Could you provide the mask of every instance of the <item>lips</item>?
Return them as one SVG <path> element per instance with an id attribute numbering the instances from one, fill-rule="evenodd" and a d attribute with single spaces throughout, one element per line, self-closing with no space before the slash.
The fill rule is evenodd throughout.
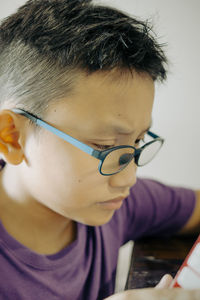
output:
<path id="1" fill-rule="evenodd" d="M 100 207 L 104 208 L 102 209 L 111 210 L 115 210 L 120 208 L 123 203 L 123 201 L 127 196 L 125 197 L 120 197 L 112 199 L 107 201 L 101 202 L 98 203 Z"/>
<path id="2" fill-rule="evenodd" d="M 126 197 L 117 197 L 119 198 L 115 198 L 107 201 L 101 202 L 104 203 L 111 203 L 116 202 L 116 203 L 121 201 Z"/>

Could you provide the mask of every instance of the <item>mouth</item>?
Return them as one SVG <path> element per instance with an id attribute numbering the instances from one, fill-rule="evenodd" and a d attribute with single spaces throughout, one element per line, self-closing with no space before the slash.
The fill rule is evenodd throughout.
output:
<path id="1" fill-rule="evenodd" d="M 114 210 L 118 209 L 122 206 L 123 202 L 123 201 L 127 196 L 123 197 L 120 197 L 106 201 L 102 202 L 100 202 L 96 203 L 100 206 L 105 209 Z"/>

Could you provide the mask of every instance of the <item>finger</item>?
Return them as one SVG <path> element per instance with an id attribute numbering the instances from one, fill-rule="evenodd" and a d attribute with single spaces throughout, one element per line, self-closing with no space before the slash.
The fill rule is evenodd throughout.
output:
<path id="1" fill-rule="evenodd" d="M 164 275 L 160 281 L 156 286 L 155 288 L 157 289 L 168 288 L 169 288 L 172 281 L 173 281 L 173 277 L 169 274 L 165 274 L 167 275 Z"/>

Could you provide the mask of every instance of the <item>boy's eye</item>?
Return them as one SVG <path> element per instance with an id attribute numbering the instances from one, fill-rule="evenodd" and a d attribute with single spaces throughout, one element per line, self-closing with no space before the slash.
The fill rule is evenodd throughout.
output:
<path id="1" fill-rule="evenodd" d="M 99 149 L 104 150 L 108 150 L 108 149 L 113 147 L 116 145 L 106 145 L 96 144 L 92 144 Z M 135 145 L 137 145 L 137 147 L 142 140 L 144 143 L 144 138 L 139 138 L 141 139 L 136 139 L 135 141 Z"/>
<path id="2" fill-rule="evenodd" d="M 141 140 L 142 141 L 144 139 L 137 139 L 135 142 L 135 144 L 139 144 Z"/>
<path id="3" fill-rule="evenodd" d="M 95 146 L 99 149 L 104 150 L 106 150 L 110 148 L 114 147 L 114 145 L 104 145 L 96 144 L 92 144 Z"/>
<path id="4" fill-rule="evenodd" d="M 144 141 L 145 143 L 144 138 L 139 138 L 141 139 L 136 139 L 135 144 L 136 145 L 138 146 L 142 140 L 143 143 Z"/>

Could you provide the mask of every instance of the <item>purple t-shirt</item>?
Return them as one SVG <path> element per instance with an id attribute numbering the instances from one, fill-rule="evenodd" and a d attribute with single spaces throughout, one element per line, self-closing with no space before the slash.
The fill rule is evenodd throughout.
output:
<path id="1" fill-rule="evenodd" d="M 105 225 L 94 227 L 77 223 L 77 239 L 66 248 L 54 255 L 41 255 L 32 251 L 21 244 L 11 236 L 10 236 L 1 223 L 0 224 L 0 299 L 13 300 L 81 300 L 100 300 L 114 293 L 114 288 L 119 247 L 130 240 L 135 240 L 141 237 L 151 235 L 169 235 L 177 231 L 184 226 L 188 219 L 191 215 L 195 205 L 195 195 L 194 191 L 187 189 L 167 186 L 153 180 L 143 179 L 138 179 L 136 185 L 131 188 L 130 195 L 124 202 L 121 208 L 117 210 L 110 221 Z"/>

